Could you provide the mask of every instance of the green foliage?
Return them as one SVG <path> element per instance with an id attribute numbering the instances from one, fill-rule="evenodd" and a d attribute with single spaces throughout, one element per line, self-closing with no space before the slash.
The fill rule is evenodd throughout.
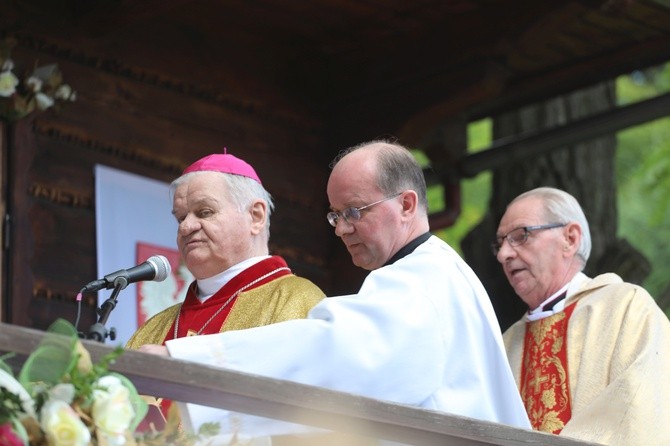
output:
<path id="1" fill-rule="evenodd" d="M 486 211 L 490 195 L 490 172 L 485 172 L 474 178 L 461 181 L 461 212 L 456 222 L 453 226 L 438 231 L 434 234 L 446 241 L 446 242 L 457 251 L 462 254 L 460 246 L 461 240 L 479 223 Z"/>
<path id="2" fill-rule="evenodd" d="M 483 172 L 475 177 L 461 181 L 461 212 L 455 225 L 438 232 L 438 236 L 448 243 L 461 254 L 460 242 L 479 222 L 486 212 L 490 196 L 491 172 Z M 489 147 L 492 141 L 492 123 L 490 119 L 485 119 L 469 124 L 468 129 L 468 152 L 473 153 Z"/>
<path id="3" fill-rule="evenodd" d="M 656 120 L 618 133 L 616 168 L 618 189 L 619 237 L 625 238 L 646 256 L 652 264 L 652 272 L 643 285 L 654 296 L 658 296 L 670 286 L 670 279 L 667 273 L 667 266 L 670 261 L 670 117 Z M 660 95 L 670 91 L 670 63 L 617 79 L 617 100 L 621 106 Z"/>
<path id="4" fill-rule="evenodd" d="M 645 255 L 652 264 L 652 273 L 642 285 L 654 296 L 658 296 L 670 286 L 670 277 L 666 265 L 670 265 L 670 116 L 622 131 L 617 134 L 616 171 L 619 221 L 618 226 L 618 236 L 626 239 Z M 461 213 L 455 225 L 435 233 L 458 251 L 462 238 L 480 221 L 486 211 L 490 195 L 490 173 L 486 172 L 461 182 Z M 617 78 L 617 101 L 620 106 L 651 98 L 670 91 L 670 62 L 663 65 Z M 492 138 L 491 121 L 487 119 L 471 123 L 468 128 L 469 152 L 475 152 L 491 145 Z M 436 212 L 444 209 L 443 190 L 441 186 L 433 186 L 428 189 L 429 211 Z M 416 156 L 424 166 L 428 164 L 427 157 L 418 151 Z"/>
<path id="5" fill-rule="evenodd" d="M 20 397 L 14 393 L 10 391 L 4 387 L 0 387 L 0 424 L 3 424 L 11 420 L 14 414 L 24 411 Z"/>
<path id="6" fill-rule="evenodd" d="M 118 346 L 111 352 L 107 354 L 97 363 L 93 364 L 90 370 L 81 370 L 77 367 L 73 367 L 69 372 L 68 377 L 69 382 L 77 389 L 79 398 L 82 406 L 88 408 L 92 405 L 93 399 L 93 391 L 97 388 L 96 381 L 106 375 L 113 374 L 109 372 L 109 367 L 114 363 L 116 359 L 122 355 L 124 351 L 123 347 Z M 76 353 L 75 357 L 77 360 L 82 356 Z M 116 376 L 123 380 L 120 375 L 114 374 Z"/>
<path id="7" fill-rule="evenodd" d="M 472 153 L 477 152 L 489 147 L 492 141 L 492 123 L 491 119 L 484 119 L 479 121 L 473 122 L 468 126 L 468 151 Z"/>
<path id="8" fill-rule="evenodd" d="M 651 274 L 643 284 L 653 296 L 657 296 L 670 286 L 670 276 L 666 270 L 666 265 L 670 264 L 670 117 L 621 131 L 617 135 L 616 170 L 619 220 L 618 225 L 619 231 L 618 236 L 627 239 L 649 259 L 653 269 Z M 462 208 L 460 217 L 454 226 L 435 233 L 459 251 L 461 239 L 480 221 L 485 212 L 490 195 L 490 173 L 483 173 L 472 179 L 462 181 Z M 619 105 L 625 105 L 670 92 L 670 62 L 660 66 L 617 78 L 617 100 Z M 470 151 L 476 151 L 489 146 L 491 142 L 491 123 L 489 119 L 471 123 L 468 129 Z M 431 213 L 443 209 L 443 188 L 435 186 L 428 190 Z"/>
<path id="9" fill-rule="evenodd" d="M 482 218 L 486 211 L 490 195 L 490 172 L 485 172 L 473 178 L 461 180 L 461 212 L 455 224 L 451 227 L 436 231 L 435 234 L 446 242 L 461 254 L 460 242 Z M 492 123 L 489 118 L 469 124 L 468 131 L 469 152 L 479 151 L 490 146 L 491 142 Z M 429 208 L 431 213 L 440 211 L 445 208 L 443 187 L 440 185 L 429 187 L 427 193 Z M 429 165 L 429 160 L 422 152 L 414 151 L 414 156 L 423 167 Z"/>

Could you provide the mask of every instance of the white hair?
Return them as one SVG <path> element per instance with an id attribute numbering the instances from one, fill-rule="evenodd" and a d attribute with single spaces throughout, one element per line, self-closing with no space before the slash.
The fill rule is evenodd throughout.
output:
<path id="1" fill-rule="evenodd" d="M 515 198 L 510 204 L 522 199 L 532 197 L 538 198 L 542 201 L 544 208 L 544 213 L 548 223 L 562 223 L 575 222 L 581 227 L 582 235 L 579 248 L 576 255 L 582 260 L 582 270 L 587 262 L 590 255 L 592 244 L 589 225 L 585 215 L 578 201 L 570 194 L 562 190 L 550 187 L 540 187 L 523 193 Z"/>

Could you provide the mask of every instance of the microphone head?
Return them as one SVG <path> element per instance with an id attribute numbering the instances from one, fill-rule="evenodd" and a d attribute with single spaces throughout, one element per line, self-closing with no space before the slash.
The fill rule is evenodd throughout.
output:
<path id="1" fill-rule="evenodd" d="M 151 280 L 156 281 L 162 281 L 166 279 L 170 275 L 171 271 L 171 267 L 169 262 L 165 256 L 159 255 L 155 255 L 146 260 L 153 266 L 156 273 L 154 278 Z"/>

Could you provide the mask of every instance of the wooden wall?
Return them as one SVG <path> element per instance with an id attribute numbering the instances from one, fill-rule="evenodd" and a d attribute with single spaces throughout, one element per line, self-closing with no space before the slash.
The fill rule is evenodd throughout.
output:
<path id="1" fill-rule="evenodd" d="M 276 210 L 272 217 L 271 252 L 284 256 L 297 274 L 307 277 L 328 292 L 351 292 L 357 288 L 362 272 L 353 270 L 348 256 L 326 222 L 327 201 L 325 191 L 329 161 L 341 147 L 331 147 L 324 141 L 322 125 L 318 118 L 279 91 L 256 90 L 247 73 L 230 73 L 230 85 L 215 88 L 209 85 L 192 85 L 152 70 L 150 60 L 142 68 L 98 55 L 23 38 L 15 53 L 14 60 L 58 64 L 66 81 L 77 90 L 78 99 L 56 112 L 51 110 L 6 126 L 5 163 L 4 175 L 8 185 L 9 229 L 9 246 L 4 255 L 7 266 L 3 296 L 3 322 L 44 329 L 57 317 L 74 318 L 76 293 L 83 285 L 96 278 L 94 165 L 98 163 L 165 182 L 171 181 L 191 162 L 209 153 L 222 151 L 223 147 L 252 164 L 275 199 Z M 95 322 L 95 296 L 86 296 L 81 326 Z M 168 219 L 171 215 L 160 215 L 156 219 Z"/>

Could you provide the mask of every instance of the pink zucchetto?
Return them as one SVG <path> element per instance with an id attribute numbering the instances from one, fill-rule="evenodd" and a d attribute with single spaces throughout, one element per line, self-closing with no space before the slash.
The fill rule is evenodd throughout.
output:
<path id="1" fill-rule="evenodd" d="M 185 169 L 183 174 L 200 171 L 212 171 L 238 175 L 250 178 L 262 184 L 260 179 L 251 165 L 244 161 L 230 154 L 225 153 L 223 154 L 212 154 L 204 157 L 195 162 Z"/>

